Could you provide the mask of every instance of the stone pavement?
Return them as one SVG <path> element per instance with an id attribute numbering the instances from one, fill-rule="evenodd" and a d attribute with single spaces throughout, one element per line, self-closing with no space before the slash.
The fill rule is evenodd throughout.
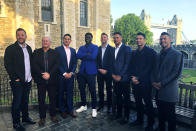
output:
<path id="1" fill-rule="evenodd" d="M 61 118 L 60 114 L 57 114 L 57 116 L 60 120 L 59 123 L 54 123 L 50 121 L 50 118 L 48 113 L 47 116 L 46 123 L 44 127 L 39 127 L 37 123 L 35 125 L 26 125 L 24 124 L 25 129 L 26 127 L 26 131 L 142 131 L 144 130 L 143 127 L 130 127 L 128 124 L 124 125 L 120 125 L 118 120 L 112 120 L 110 116 L 109 117 L 105 111 L 99 112 L 97 118 L 92 118 L 91 113 L 91 109 L 88 109 L 87 111 L 77 114 L 78 117 L 76 118 L 71 118 L 69 115 L 68 118 L 64 119 Z M 0 131 L 13 131 L 10 111 L 7 110 L 7 111 L 0 112 Z M 37 122 L 39 121 L 39 118 L 38 109 L 31 109 L 30 112 L 30 117 L 31 117 Z M 178 126 L 177 131 L 191 131 L 191 129 L 186 127 Z M 131 111 L 130 121 L 134 119 L 135 119 L 135 112 L 133 111 Z"/>

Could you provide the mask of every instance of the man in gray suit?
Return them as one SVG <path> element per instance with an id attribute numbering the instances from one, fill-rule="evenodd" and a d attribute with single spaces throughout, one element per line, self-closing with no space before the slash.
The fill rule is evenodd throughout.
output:
<path id="1" fill-rule="evenodd" d="M 157 57 L 156 64 L 154 71 L 152 75 L 152 84 L 157 91 L 157 102 L 158 108 L 159 126 L 159 130 L 162 131 L 166 131 L 165 126 L 166 120 L 168 123 L 168 131 L 175 131 L 176 129 L 176 120 L 175 109 L 175 105 L 178 100 L 178 78 L 180 77 L 182 70 L 183 57 L 181 53 L 173 48 L 171 46 L 171 40 L 170 35 L 166 32 L 162 32 L 160 38 L 160 44 L 162 48 L 161 52 L 160 53 Z"/>

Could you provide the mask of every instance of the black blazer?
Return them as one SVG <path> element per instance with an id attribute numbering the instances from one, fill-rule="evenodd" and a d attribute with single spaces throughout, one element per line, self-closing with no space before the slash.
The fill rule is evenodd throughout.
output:
<path id="1" fill-rule="evenodd" d="M 42 74 L 41 73 L 45 72 L 44 69 L 44 52 L 42 48 L 38 49 L 33 52 L 33 57 L 32 64 L 33 72 L 32 74 L 35 82 L 39 84 L 45 84 L 46 82 L 47 81 L 42 78 Z M 59 64 L 59 59 L 57 54 L 55 50 L 51 49 L 49 49 L 48 52 L 48 72 L 50 75 L 50 79 L 48 80 L 48 84 L 56 84 L 56 83 L 58 79 L 57 79 Z"/>
<path id="2" fill-rule="evenodd" d="M 98 69 L 104 69 L 108 71 L 110 73 L 111 73 L 112 61 L 112 53 L 114 49 L 114 48 L 109 45 L 108 45 L 105 51 L 103 58 L 103 61 L 102 58 L 102 47 L 100 46 L 98 51 L 97 60 L 97 65 Z"/>
<path id="3" fill-rule="evenodd" d="M 24 56 L 23 51 L 21 47 L 19 46 L 18 42 L 15 42 L 15 43 L 7 47 L 5 51 L 4 58 L 4 65 L 8 73 L 11 80 L 11 81 L 15 81 L 16 79 L 20 79 L 21 82 L 25 82 L 25 73 Z M 29 54 L 30 62 L 31 65 L 32 51 L 31 46 L 27 45 L 27 49 Z"/>
<path id="4" fill-rule="evenodd" d="M 120 75 L 121 77 L 120 83 L 121 82 L 126 82 L 130 80 L 129 66 L 131 57 L 131 49 L 130 47 L 125 45 L 126 44 L 122 44 L 118 52 L 116 59 L 115 58 L 115 49 L 113 49 L 113 53 L 111 54 L 113 54 L 112 61 L 113 59 L 112 66 L 112 74 L 116 75 Z"/>

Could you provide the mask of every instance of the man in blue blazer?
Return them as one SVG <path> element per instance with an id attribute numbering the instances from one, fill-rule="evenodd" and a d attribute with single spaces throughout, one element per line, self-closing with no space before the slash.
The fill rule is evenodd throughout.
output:
<path id="1" fill-rule="evenodd" d="M 153 110 L 153 106 L 151 96 L 152 88 L 151 79 L 150 79 L 152 71 L 156 56 L 156 52 L 152 49 L 146 46 L 146 35 L 141 32 L 137 34 L 136 39 L 137 44 L 138 48 L 133 52 L 132 53 L 130 68 L 131 74 L 132 80 L 131 78 L 132 84 L 133 92 L 136 104 L 137 114 L 137 120 L 131 123 L 132 126 L 142 125 L 143 124 L 144 110 L 144 106 L 143 101 L 144 99 L 146 110 L 147 118 L 147 127 L 145 127 L 145 131 L 152 131 L 153 129 L 154 119 Z"/>
<path id="2" fill-rule="evenodd" d="M 56 50 L 59 56 L 60 61 L 60 65 L 59 69 L 60 73 L 59 95 L 59 106 L 60 110 L 62 113 L 62 117 L 65 118 L 66 118 L 66 110 L 74 119 L 76 116 L 73 112 L 73 92 L 74 78 L 74 74 L 76 69 L 77 63 L 76 53 L 75 49 L 74 49 L 70 47 L 69 46 L 71 42 L 71 35 L 69 34 L 65 34 L 64 37 L 64 42 L 62 46 L 56 48 Z M 66 104 L 64 100 L 64 95 L 66 91 Z M 65 106 L 65 105 L 67 105 L 67 111 Z"/>
<path id="3" fill-rule="evenodd" d="M 116 119 L 118 119 L 122 117 L 122 108 L 124 104 L 124 116 L 120 122 L 122 124 L 128 123 L 129 117 L 130 109 L 129 111 L 130 93 L 130 79 L 129 68 L 131 53 L 131 48 L 122 43 L 122 37 L 121 33 L 117 32 L 115 33 L 113 39 L 114 37 L 115 49 L 113 50 L 113 54 L 112 61 L 113 59 L 112 66 L 112 74 L 114 89 L 114 91 L 117 97 L 117 114 Z"/>
<path id="4" fill-rule="evenodd" d="M 108 35 L 106 33 L 102 33 L 101 36 L 101 40 L 102 44 L 99 48 L 97 59 L 98 72 L 97 77 L 98 86 L 99 100 L 99 106 L 98 111 L 103 109 L 104 105 L 104 82 L 106 82 L 107 100 L 107 112 L 109 113 L 111 112 L 112 100 L 112 79 L 111 75 L 112 59 L 111 60 L 112 56 L 113 47 L 112 47 L 107 43 L 108 41 Z"/>
<path id="5" fill-rule="evenodd" d="M 81 97 L 82 102 L 80 108 L 75 111 L 77 112 L 81 112 L 87 110 L 86 99 L 86 94 L 85 90 L 86 84 L 88 84 L 91 96 L 92 104 L 92 117 L 96 117 L 97 116 L 96 103 L 97 105 L 96 94 L 96 79 L 97 69 L 96 60 L 98 52 L 98 46 L 93 44 L 92 45 L 92 41 L 93 35 L 90 33 L 86 33 L 85 36 L 85 40 L 86 44 L 80 47 L 77 53 L 77 58 L 81 60 L 81 63 L 78 75 L 78 81 Z"/>
<path id="6" fill-rule="evenodd" d="M 156 66 L 153 71 L 152 78 L 152 84 L 157 91 L 158 93 L 158 99 L 157 97 L 158 103 L 158 109 L 159 125 L 160 131 L 165 131 L 166 126 L 166 122 L 168 122 L 168 131 L 175 131 L 176 129 L 176 122 L 175 105 L 179 98 L 178 89 L 178 78 L 180 77 L 182 70 L 183 61 L 183 57 L 182 53 L 178 51 L 171 47 L 171 39 L 170 35 L 166 32 L 163 32 L 160 37 L 160 44 L 162 48 L 161 52 L 158 55 L 156 61 Z"/>

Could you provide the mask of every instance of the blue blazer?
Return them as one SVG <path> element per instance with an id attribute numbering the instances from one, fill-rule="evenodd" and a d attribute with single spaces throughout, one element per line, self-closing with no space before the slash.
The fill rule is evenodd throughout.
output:
<path id="1" fill-rule="evenodd" d="M 79 73 L 81 73 L 81 74 L 85 72 L 92 75 L 95 74 L 97 74 L 97 69 L 96 60 L 98 52 L 98 46 L 91 43 L 92 44 L 87 45 L 89 46 L 84 45 L 80 47 L 77 53 L 77 58 L 81 60 L 81 63 Z"/>
<path id="2" fill-rule="evenodd" d="M 120 75 L 121 77 L 120 83 L 121 82 L 126 82 L 130 80 L 129 66 L 131 57 L 131 49 L 130 47 L 125 45 L 126 44 L 122 44 L 118 52 L 116 59 L 115 58 L 115 49 L 113 49 L 113 55 L 112 60 L 113 58 L 112 74 L 116 75 Z"/>
<path id="3" fill-rule="evenodd" d="M 75 49 L 74 49 L 70 47 L 71 55 L 69 66 L 69 69 L 68 66 L 66 53 L 64 47 L 65 46 L 59 46 L 61 47 L 57 47 L 55 50 L 57 51 L 60 62 L 59 70 L 62 77 L 65 72 L 68 73 L 73 72 L 74 74 L 76 69 L 77 63 L 76 53 Z"/>

